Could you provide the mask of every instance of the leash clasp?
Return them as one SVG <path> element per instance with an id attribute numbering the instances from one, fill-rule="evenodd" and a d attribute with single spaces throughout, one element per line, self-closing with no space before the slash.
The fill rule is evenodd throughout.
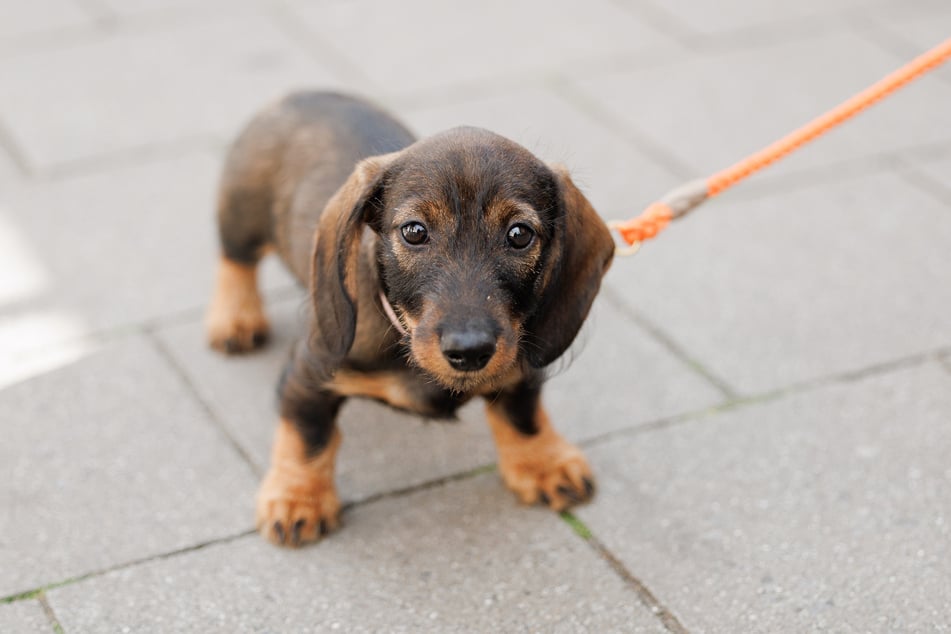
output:
<path id="1" fill-rule="evenodd" d="M 638 253 L 643 243 L 641 240 L 636 241 L 632 244 L 627 244 L 623 239 L 620 229 L 624 221 L 612 220 L 607 223 L 608 227 L 622 237 L 621 241 L 616 241 L 615 250 L 615 255 L 619 257 L 629 257 Z"/>

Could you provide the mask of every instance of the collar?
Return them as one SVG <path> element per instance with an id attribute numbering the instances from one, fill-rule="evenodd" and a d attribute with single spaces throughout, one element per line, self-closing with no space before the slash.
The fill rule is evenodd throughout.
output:
<path id="1" fill-rule="evenodd" d="M 389 320 L 399 333 L 403 336 L 407 336 L 410 335 L 398 317 L 394 309 L 381 289 L 379 292 L 379 297 L 384 311 Z"/>

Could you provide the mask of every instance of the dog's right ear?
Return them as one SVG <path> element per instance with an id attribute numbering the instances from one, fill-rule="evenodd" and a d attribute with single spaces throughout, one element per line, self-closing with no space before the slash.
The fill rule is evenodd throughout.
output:
<path id="1" fill-rule="evenodd" d="M 356 322 L 356 308 L 359 248 L 364 226 L 382 212 L 384 201 L 384 184 L 386 170 L 402 152 L 396 152 L 365 159 L 359 162 L 348 179 L 329 201 L 318 223 L 312 260 L 310 289 L 317 326 L 311 334 L 310 347 L 327 366 L 336 367 L 349 351 L 354 341 Z"/>

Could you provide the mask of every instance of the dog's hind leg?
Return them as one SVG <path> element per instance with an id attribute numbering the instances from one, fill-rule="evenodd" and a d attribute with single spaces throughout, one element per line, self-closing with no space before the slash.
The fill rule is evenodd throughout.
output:
<path id="1" fill-rule="evenodd" d="M 246 352 L 262 345 L 266 340 L 269 329 L 257 283 L 257 268 L 261 259 L 272 246 L 273 227 L 271 190 L 267 183 L 257 182 L 248 174 L 234 173 L 233 166 L 228 165 L 219 195 L 217 219 L 221 251 L 214 293 L 206 317 L 206 327 L 210 345 L 226 353 Z"/>

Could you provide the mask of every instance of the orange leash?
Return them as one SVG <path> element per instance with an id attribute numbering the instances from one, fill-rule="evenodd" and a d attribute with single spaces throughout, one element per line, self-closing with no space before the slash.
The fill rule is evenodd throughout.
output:
<path id="1" fill-rule="evenodd" d="M 780 159 L 835 127 L 951 58 L 951 37 L 945 41 L 851 98 L 781 139 L 730 167 L 703 179 L 692 181 L 670 192 L 652 204 L 639 216 L 627 221 L 614 221 L 609 224 L 631 248 L 618 253 L 633 254 L 643 241 L 654 237 L 668 225 L 672 219 L 682 217 L 708 199 L 721 193 L 754 173 Z"/>

